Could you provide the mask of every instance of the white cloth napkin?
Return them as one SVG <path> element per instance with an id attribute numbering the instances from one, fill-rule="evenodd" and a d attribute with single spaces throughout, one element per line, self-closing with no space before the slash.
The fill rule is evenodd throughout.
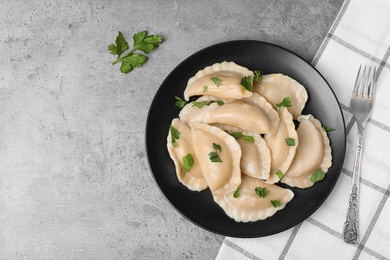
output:
<path id="1" fill-rule="evenodd" d="M 390 115 L 390 45 L 390 0 L 346 0 L 312 63 L 318 69 L 331 85 L 339 100 L 344 114 L 347 128 L 347 148 L 346 159 L 339 180 L 331 194 L 322 206 L 315 213 L 302 223 L 291 229 L 271 236 L 252 239 L 242 239 L 226 237 L 216 258 L 218 260 L 233 259 L 237 260 L 246 259 L 390 259 Z M 359 243 L 355 245 L 345 243 L 342 238 L 342 229 L 346 214 L 356 142 L 357 130 L 349 105 L 350 95 L 360 64 L 376 65 L 378 69 L 377 82 L 377 92 L 373 114 L 367 126 L 363 154 L 360 193 L 360 236 Z"/>

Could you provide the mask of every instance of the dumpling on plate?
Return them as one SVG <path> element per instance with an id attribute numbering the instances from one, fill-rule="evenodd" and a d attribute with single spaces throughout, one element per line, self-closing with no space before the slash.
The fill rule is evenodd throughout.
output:
<path id="1" fill-rule="evenodd" d="M 274 107 L 276 109 L 276 104 L 280 103 L 285 97 L 289 97 L 291 100 L 292 106 L 288 108 L 289 112 L 292 114 L 294 119 L 298 118 L 300 116 L 308 98 L 308 94 L 304 86 L 299 83 L 295 80 L 288 76 L 278 73 L 274 74 L 263 75 L 260 82 L 256 83 L 255 81 L 253 88 L 253 91 L 258 93 L 266 98 Z"/>
<path id="2" fill-rule="evenodd" d="M 233 62 L 225 61 L 221 63 L 216 63 L 211 66 L 207 66 L 202 70 L 198 71 L 193 77 L 189 79 L 187 86 L 184 92 L 184 97 L 187 101 L 191 96 L 204 95 L 209 95 L 226 99 L 240 99 L 244 97 L 248 97 L 252 95 L 252 92 L 248 90 L 243 86 L 241 84 L 243 77 L 251 77 L 251 84 L 253 84 L 254 73 L 246 68 Z"/>
<path id="3" fill-rule="evenodd" d="M 203 123 L 195 123 L 190 125 L 192 132 L 192 140 L 194 147 L 196 157 L 200 164 L 203 174 L 212 193 L 216 195 L 222 195 L 236 189 L 241 182 L 241 173 L 240 168 L 241 150 L 240 146 L 234 138 L 220 128 Z"/>
<path id="4" fill-rule="evenodd" d="M 279 126 L 277 131 L 274 135 L 270 136 L 265 135 L 264 139 L 265 139 L 270 149 L 271 153 L 271 173 L 269 179 L 266 181 L 270 183 L 275 183 L 279 181 L 289 168 L 294 158 L 298 144 L 298 137 L 293 120 L 291 113 L 287 109 L 286 107 L 280 107 L 280 121 Z"/>
<path id="5" fill-rule="evenodd" d="M 194 151 L 190 127 L 182 122 L 178 118 L 174 118 L 172 121 L 167 139 L 167 146 L 169 154 L 174 163 L 177 177 L 180 182 L 191 190 L 198 191 L 202 191 L 208 187 L 207 183 L 204 177 L 198 159 L 197 159 Z M 188 166 L 186 165 L 192 165 L 187 171 Z"/>
<path id="6" fill-rule="evenodd" d="M 242 175 L 242 182 L 234 192 L 221 195 L 214 195 L 214 200 L 225 212 L 228 216 L 239 222 L 252 222 L 265 219 L 273 215 L 278 211 L 284 208 L 288 202 L 292 200 L 295 194 L 291 190 L 283 188 L 249 176 Z"/>
<path id="7" fill-rule="evenodd" d="M 241 129 L 236 127 L 225 125 L 217 125 L 222 129 L 227 132 L 234 137 L 239 144 L 241 148 L 242 153 L 240 165 L 241 170 L 242 174 L 245 174 L 252 177 L 260 179 L 267 179 L 269 178 L 271 163 L 271 156 L 270 151 L 266 142 L 259 134 L 255 134 Z"/>
<path id="8" fill-rule="evenodd" d="M 250 101 L 226 99 L 220 99 L 210 96 L 203 96 L 194 101 L 199 104 L 204 102 L 204 106 L 195 106 L 193 102 L 186 104 L 180 112 L 179 116 L 182 121 L 188 124 L 201 122 L 211 124 L 222 124 L 234 126 L 254 133 L 263 134 L 270 133 L 270 130 L 274 123 L 271 120 L 254 101 Z"/>
<path id="9" fill-rule="evenodd" d="M 320 174 L 325 174 L 332 164 L 332 159 L 330 143 L 326 131 L 323 129 L 320 121 L 316 119 L 311 115 L 301 116 L 297 119 L 300 121 L 297 131 L 299 142 L 294 159 L 289 169 L 281 180 L 281 182 L 293 187 L 306 188 L 311 187 L 314 183 L 311 179 L 312 175 L 319 169 L 321 170 Z M 315 176 L 314 181 L 319 179 Z"/>

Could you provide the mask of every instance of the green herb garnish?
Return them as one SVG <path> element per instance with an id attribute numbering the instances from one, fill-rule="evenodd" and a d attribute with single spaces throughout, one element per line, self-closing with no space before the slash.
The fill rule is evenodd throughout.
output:
<path id="1" fill-rule="evenodd" d="M 244 76 L 241 80 L 241 81 L 240 85 L 247 90 L 251 92 L 253 91 L 253 87 L 252 83 L 251 76 Z"/>
<path id="2" fill-rule="evenodd" d="M 260 198 L 264 198 L 266 197 L 268 193 L 268 189 L 267 188 L 257 187 L 255 188 L 255 192 L 259 197 Z"/>
<path id="3" fill-rule="evenodd" d="M 221 80 L 220 79 L 216 77 L 211 77 L 213 78 L 210 78 L 215 84 L 218 88 L 219 87 L 221 83 Z"/>
<path id="4" fill-rule="evenodd" d="M 183 166 L 184 172 L 188 172 L 190 170 L 194 163 L 194 161 L 193 157 L 191 153 L 188 153 L 187 155 L 183 157 Z"/>
<path id="5" fill-rule="evenodd" d="M 276 200 L 271 200 L 271 204 L 276 208 L 281 206 L 281 205 L 280 201 Z"/>
<path id="6" fill-rule="evenodd" d="M 176 96 L 175 95 L 175 99 L 177 100 L 175 103 L 176 106 L 180 108 L 183 108 L 187 103 L 187 101 L 182 100 L 180 97 Z"/>
<path id="7" fill-rule="evenodd" d="M 233 193 L 233 197 L 236 198 L 238 198 L 240 195 L 240 188 L 237 188 L 235 192 Z"/>
<path id="8" fill-rule="evenodd" d="M 214 150 L 222 152 L 221 150 L 221 146 L 219 144 L 213 143 L 213 148 Z"/>
<path id="9" fill-rule="evenodd" d="M 170 127 L 170 131 L 172 139 L 171 142 L 174 147 L 176 147 L 176 140 L 180 139 L 180 133 L 176 128 L 171 125 Z"/>
<path id="10" fill-rule="evenodd" d="M 263 72 L 259 70 L 255 70 L 254 73 L 255 74 L 254 78 L 254 82 L 258 83 L 259 82 L 261 81 L 261 77 Z"/>
<path id="11" fill-rule="evenodd" d="M 282 100 L 283 101 L 275 105 L 278 107 L 278 112 L 280 112 L 280 109 L 283 107 L 290 107 L 292 106 L 291 99 L 288 97 L 287 97 Z"/>
<path id="12" fill-rule="evenodd" d="M 222 162 L 221 158 L 219 156 L 216 151 L 213 151 L 208 154 L 208 155 L 211 162 Z"/>
<path id="13" fill-rule="evenodd" d="M 202 101 L 198 102 L 195 101 L 191 102 L 192 106 L 197 106 L 195 107 L 201 108 L 207 104 L 207 101 Z"/>
<path id="14" fill-rule="evenodd" d="M 310 180 L 310 181 L 314 183 L 322 180 L 325 178 L 325 173 L 321 170 L 323 169 L 319 168 L 311 175 Z"/>
<path id="15" fill-rule="evenodd" d="M 207 92 L 208 90 L 208 86 L 204 86 L 203 88 L 203 92 Z"/>
<path id="16" fill-rule="evenodd" d="M 254 137 L 252 136 L 243 135 L 245 141 L 250 142 L 254 142 Z"/>
<path id="17" fill-rule="evenodd" d="M 278 172 L 277 170 L 275 174 L 279 177 L 277 178 L 281 179 L 282 178 L 284 174 L 283 174 L 281 170 L 278 170 Z"/>
<path id="18" fill-rule="evenodd" d="M 286 138 L 285 141 L 288 146 L 295 146 L 295 140 L 292 138 Z"/>
<path id="19" fill-rule="evenodd" d="M 146 56 L 134 51 L 140 51 L 146 54 L 148 54 L 153 50 L 158 47 L 163 40 L 162 36 L 155 35 L 151 35 L 147 36 L 147 31 L 142 31 L 133 35 L 133 48 L 124 54 L 124 52 L 129 49 L 129 45 L 121 32 L 118 32 L 118 36 L 116 38 L 115 44 L 109 44 L 108 49 L 112 55 L 117 55 L 117 59 L 111 64 L 114 65 L 117 63 L 122 62 L 120 69 L 121 72 L 126 74 L 133 70 L 133 68 L 142 66 L 146 62 L 147 58 Z"/>

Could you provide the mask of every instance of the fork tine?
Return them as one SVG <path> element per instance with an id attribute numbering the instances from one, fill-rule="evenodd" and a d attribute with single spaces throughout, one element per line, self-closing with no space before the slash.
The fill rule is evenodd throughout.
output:
<path id="1" fill-rule="evenodd" d="M 371 66 L 368 66 L 366 65 L 363 72 L 364 72 L 363 75 L 364 80 L 361 87 L 361 97 L 368 97 L 369 93 L 369 90 L 371 82 Z"/>
<path id="2" fill-rule="evenodd" d="M 370 78 L 370 81 L 368 91 L 368 97 L 375 97 L 376 83 L 375 85 L 376 75 L 376 67 L 374 67 L 373 72 Z"/>
<path id="3" fill-rule="evenodd" d="M 352 94 L 352 95 L 357 96 L 359 92 L 358 93 L 359 87 L 361 84 L 362 76 L 361 71 L 362 65 L 360 65 L 359 68 L 356 78 L 353 89 Z"/>

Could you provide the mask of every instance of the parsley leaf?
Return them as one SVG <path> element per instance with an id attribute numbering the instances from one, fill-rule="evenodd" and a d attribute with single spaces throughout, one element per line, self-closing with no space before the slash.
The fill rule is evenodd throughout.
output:
<path id="1" fill-rule="evenodd" d="M 253 88 L 252 82 L 251 80 L 251 76 L 244 76 L 241 80 L 241 81 L 240 85 L 247 90 L 251 92 L 252 92 Z"/>
<path id="2" fill-rule="evenodd" d="M 194 161 L 193 157 L 191 153 L 188 153 L 187 155 L 183 157 L 183 168 L 185 172 L 188 172 L 190 170 L 194 163 Z"/>
<path id="3" fill-rule="evenodd" d="M 252 136 L 243 135 L 245 141 L 253 143 L 251 142 L 254 142 L 254 137 Z"/>
<path id="4" fill-rule="evenodd" d="M 224 102 L 221 100 L 217 100 L 217 104 L 220 106 L 224 105 Z"/>
<path id="5" fill-rule="evenodd" d="M 172 139 L 171 142 L 174 147 L 176 147 L 177 143 L 176 145 L 176 140 L 180 139 L 180 133 L 176 128 L 171 125 L 170 127 L 170 131 Z"/>
<path id="6" fill-rule="evenodd" d="M 291 99 L 288 97 L 285 98 L 281 101 L 283 102 L 281 102 L 275 105 L 279 108 L 282 107 L 290 107 L 292 106 Z"/>
<path id="7" fill-rule="evenodd" d="M 236 198 L 238 198 L 240 195 L 240 188 L 237 188 L 235 192 L 233 193 L 233 197 Z"/>
<path id="8" fill-rule="evenodd" d="M 323 169 L 319 168 L 311 175 L 310 180 L 310 181 L 314 183 L 322 180 L 325 178 L 325 173 L 321 170 Z"/>
<path id="9" fill-rule="evenodd" d="M 203 88 L 203 92 L 207 92 L 208 90 L 208 86 L 204 86 Z"/>
<path id="10" fill-rule="evenodd" d="M 257 187 L 255 188 L 255 192 L 259 197 L 260 198 L 264 198 L 266 197 L 268 193 L 268 189 L 267 188 Z"/>
<path id="11" fill-rule="evenodd" d="M 190 103 L 193 105 L 191 106 L 197 106 L 195 107 L 201 108 L 208 103 L 206 102 L 208 101 L 202 101 L 198 102 L 194 101 Z"/>
<path id="12" fill-rule="evenodd" d="M 216 77 L 211 77 L 213 78 L 210 78 L 215 84 L 218 88 L 219 87 L 221 83 L 221 80 L 220 79 Z"/>
<path id="13" fill-rule="evenodd" d="M 211 162 L 222 162 L 222 161 L 218 155 L 216 151 L 212 151 L 214 152 L 210 152 L 208 155 Z"/>
<path id="14" fill-rule="evenodd" d="M 232 136 L 236 139 L 240 139 L 238 138 L 242 137 L 243 133 L 242 135 L 242 132 L 234 132 L 230 134 Z"/>
<path id="15" fill-rule="evenodd" d="M 177 100 L 175 103 L 176 106 L 180 108 L 183 108 L 187 103 L 187 101 L 182 100 L 180 97 L 176 96 L 175 95 L 175 99 Z"/>
<path id="16" fill-rule="evenodd" d="M 323 125 L 322 124 L 322 129 L 327 132 L 334 131 L 335 129 L 330 127 L 326 127 Z"/>
<path id="17" fill-rule="evenodd" d="M 271 204 L 276 208 L 281 206 L 281 205 L 280 201 L 276 200 L 271 200 Z"/>
<path id="18" fill-rule="evenodd" d="M 219 144 L 213 143 L 213 148 L 214 150 L 222 152 L 221 150 L 221 146 Z"/>
<path id="19" fill-rule="evenodd" d="M 281 179 L 282 178 L 284 174 L 283 175 L 282 171 L 278 170 L 278 172 L 277 170 L 275 174 L 279 177 L 277 178 Z"/>
<path id="20" fill-rule="evenodd" d="M 259 83 L 261 81 L 261 77 L 263 72 L 259 70 L 255 70 L 254 73 L 255 74 L 254 78 L 254 82 Z"/>
<path id="21" fill-rule="evenodd" d="M 145 54 L 149 54 L 153 49 L 157 48 L 163 39 L 161 36 L 155 35 L 151 35 L 147 36 L 147 32 L 145 30 L 134 35 L 133 38 L 134 43 L 132 48 L 125 54 L 123 53 L 129 49 L 129 45 L 122 33 L 123 32 L 118 32 L 118 36 L 116 38 L 115 44 L 108 45 L 108 49 L 112 55 L 117 55 L 117 59 L 111 63 L 113 65 L 120 62 L 122 63 L 120 68 L 121 72 L 126 74 L 133 70 L 133 68 L 142 66 L 146 62 L 147 58 L 146 56 L 135 52 L 136 50 L 141 51 L 145 53 Z"/>
<path id="22" fill-rule="evenodd" d="M 295 146 L 295 140 L 292 138 L 286 138 L 285 141 L 288 146 Z"/>
<path id="23" fill-rule="evenodd" d="M 134 67 L 140 67 L 146 61 L 147 57 L 143 55 L 136 53 L 131 55 L 130 55 L 125 58 L 122 60 L 122 64 L 120 68 L 121 72 L 126 74 L 133 70 Z"/>

